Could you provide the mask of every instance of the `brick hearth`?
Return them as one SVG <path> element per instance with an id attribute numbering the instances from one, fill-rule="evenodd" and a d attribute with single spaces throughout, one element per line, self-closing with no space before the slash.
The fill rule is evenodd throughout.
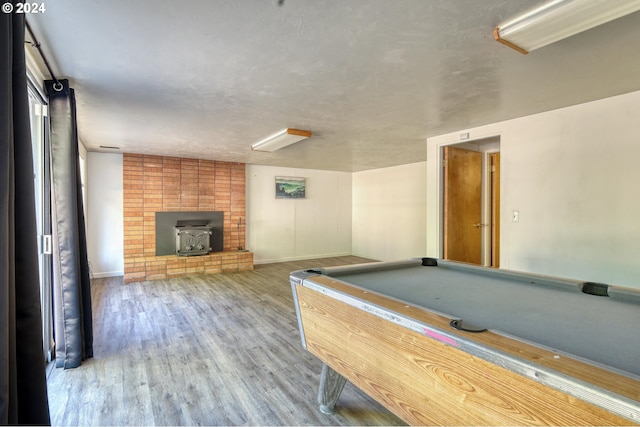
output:
<path id="1" fill-rule="evenodd" d="M 201 256 L 181 257 L 172 255 L 166 256 L 153 256 L 131 257 L 125 259 L 125 282 L 162 279 L 182 276 L 190 274 L 210 274 L 253 270 L 253 254 L 249 252 L 239 252 L 219 252 Z"/>

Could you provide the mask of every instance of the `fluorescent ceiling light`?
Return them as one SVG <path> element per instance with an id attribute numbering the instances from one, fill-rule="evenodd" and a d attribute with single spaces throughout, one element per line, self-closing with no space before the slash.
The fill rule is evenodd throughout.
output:
<path id="1" fill-rule="evenodd" d="M 252 151 L 259 151 L 272 152 L 312 136 L 312 132 L 308 131 L 289 128 L 286 128 L 252 145 Z"/>
<path id="2" fill-rule="evenodd" d="M 524 54 L 539 48 L 640 10 L 640 0 L 551 0 L 505 23 L 494 28 L 494 39 Z"/>

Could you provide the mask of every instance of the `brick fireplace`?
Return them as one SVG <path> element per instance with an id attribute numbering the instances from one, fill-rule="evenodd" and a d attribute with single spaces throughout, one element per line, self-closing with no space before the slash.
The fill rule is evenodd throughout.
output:
<path id="1" fill-rule="evenodd" d="M 239 247 L 245 248 L 245 164 L 238 163 L 134 154 L 125 153 L 123 157 L 124 215 L 124 282 L 169 278 L 194 273 L 216 273 L 253 269 L 253 253 L 237 251 Z M 156 212 L 168 212 L 173 211 L 224 211 L 223 251 L 200 256 L 184 257 L 173 255 L 156 256 L 155 225 Z"/>

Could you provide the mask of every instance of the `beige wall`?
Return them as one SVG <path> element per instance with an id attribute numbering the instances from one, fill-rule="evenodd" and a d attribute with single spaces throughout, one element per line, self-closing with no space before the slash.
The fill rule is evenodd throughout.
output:
<path id="1" fill-rule="evenodd" d="M 441 244 L 439 219 L 440 175 L 439 151 L 442 146 L 458 142 L 460 133 L 469 132 L 471 140 L 494 136 L 500 137 L 502 170 L 501 215 L 501 267 L 511 269 L 640 288 L 640 190 L 638 186 L 640 179 L 640 138 L 638 134 L 638 110 L 640 106 L 640 91 L 589 103 L 461 131 L 428 139 L 427 189 L 427 253 L 439 257 Z M 520 222 L 510 222 L 512 210 L 519 210 Z"/>
<path id="2" fill-rule="evenodd" d="M 254 253 L 255 264 L 301 259 L 345 255 L 351 254 L 351 240 L 352 236 L 351 223 L 351 196 L 352 188 L 351 173 L 252 165 L 247 165 L 246 175 L 247 189 L 247 248 Z M 275 199 L 275 176 L 306 177 L 306 199 Z"/>
<path id="3" fill-rule="evenodd" d="M 92 277 L 98 277 L 119 276 L 124 274 L 123 221 L 123 186 L 122 173 L 123 155 L 119 154 L 88 152 L 87 157 L 87 188 L 86 211 L 87 239 L 88 255 Z"/>
<path id="4" fill-rule="evenodd" d="M 395 260 L 413 257 L 420 257 L 426 254 L 425 232 L 426 202 L 426 162 L 412 164 L 360 172 L 353 174 L 353 254 L 379 260 Z"/>

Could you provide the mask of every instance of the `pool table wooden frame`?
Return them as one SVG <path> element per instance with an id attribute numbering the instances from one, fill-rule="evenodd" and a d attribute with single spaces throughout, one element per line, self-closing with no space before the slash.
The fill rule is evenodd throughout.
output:
<path id="1" fill-rule="evenodd" d="M 559 357 L 556 352 L 491 331 L 476 333 L 454 330 L 450 326 L 450 318 L 374 292 L 369 292 L 327 275 L 306 271 L 292 273 L 290 277 L 303 346 L 325 364 L 320 387 L 319 402 L 325 411 L 330 410 L 339 396 L 344 380 L 348 380 L 409 424 L 420 425 L 636 425 L 640 422 L 640 380 L 633 375 L 629 376 L 567 356 Z"/>

